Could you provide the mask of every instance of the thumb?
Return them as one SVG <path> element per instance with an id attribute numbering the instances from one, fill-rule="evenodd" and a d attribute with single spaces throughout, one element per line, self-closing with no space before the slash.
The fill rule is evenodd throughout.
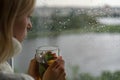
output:
<path id="1" fill-rule="evenodd" d="M 28 74 L 35 78 L 37 76 L 39 76 L 39 71 L 38 73 L 39 69 L 38 71 L 39 68 L 38 65 L 39 65 L 37 61 L 35 60 L 37 59 L 32 59 L 30 62 L 28 70 Z"/>

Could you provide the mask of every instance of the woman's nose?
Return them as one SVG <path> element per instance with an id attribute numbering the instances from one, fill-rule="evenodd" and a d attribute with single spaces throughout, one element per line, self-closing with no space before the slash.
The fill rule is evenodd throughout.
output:
<path id="1" fill-rule="evenodd" d="M 30 20 L 27 27 L 28 31 L 32 29 L 32 24 Z"/>

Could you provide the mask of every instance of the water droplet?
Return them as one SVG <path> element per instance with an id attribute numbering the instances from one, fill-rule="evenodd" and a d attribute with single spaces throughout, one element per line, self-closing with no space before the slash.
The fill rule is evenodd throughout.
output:
<path id="1" fill-rule="evenodd" d="M 67 19 L 67 21 L 70 21 L 70 19 Z"/>

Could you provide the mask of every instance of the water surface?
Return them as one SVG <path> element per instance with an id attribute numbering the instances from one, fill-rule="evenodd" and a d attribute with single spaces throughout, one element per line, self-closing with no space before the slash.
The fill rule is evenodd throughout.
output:
<path id="1" fill-rule="evenodd" d="M 29 40 L 24 41 L 23 48 L 23 49 L 22 53 L 15 57 L 15 68 L 20 72 L 25 72 L 27 71 L 30 59 L 31 59 L 34 57 L 35 51 L 36 48 L 43 45 L 58 45 L 60 49 L 60 53 L 63 57 L 65 59 L 66 65 L 66 71 L 69 72 L 69 65 L 79 65 L 80 67 L 80 71 L 83 72 L 88 72 L 94 75 L 97 75 L 101 73 L 102 71 L 107 70 L 113 71 L 118 70 L 120 70 L 120 34 L 110 34 L 106 33 L 102 34 L 89 33 L 89 34 L 65 35 L 61 35 L 56 37 L 52 37 L 40 38 Z"/>

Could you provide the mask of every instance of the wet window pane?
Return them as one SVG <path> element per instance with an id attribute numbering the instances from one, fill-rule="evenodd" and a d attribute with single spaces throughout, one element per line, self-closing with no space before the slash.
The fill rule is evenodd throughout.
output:
<path id="1" fill-rule="evenodd" d="M 43 45 L 55 45 L 59 46 L 60 50 L 60 54 L 62 55 L 65 60 L 66 64 L 65 66 L 67 74 L 67 80 L 120 80 L 120 63 L 119 65 L 120 58 L 120 54 L 119 56 L 120 50 L 120 1 L 118 0 L 87 0 L 63 0 L 42 0 L 38 0 L 38 2 L 35 10 L 31 19 L 33 26 L 32 30 L 29 32 L 27 37 L 23 43 L 23 50 L 21 54 L 15 57 L 15 71 L 18 72 L 27 72 L 28 67 L 30 60 L 35 57 L 34 56 L 36 52 L 36 48 Z"/>

